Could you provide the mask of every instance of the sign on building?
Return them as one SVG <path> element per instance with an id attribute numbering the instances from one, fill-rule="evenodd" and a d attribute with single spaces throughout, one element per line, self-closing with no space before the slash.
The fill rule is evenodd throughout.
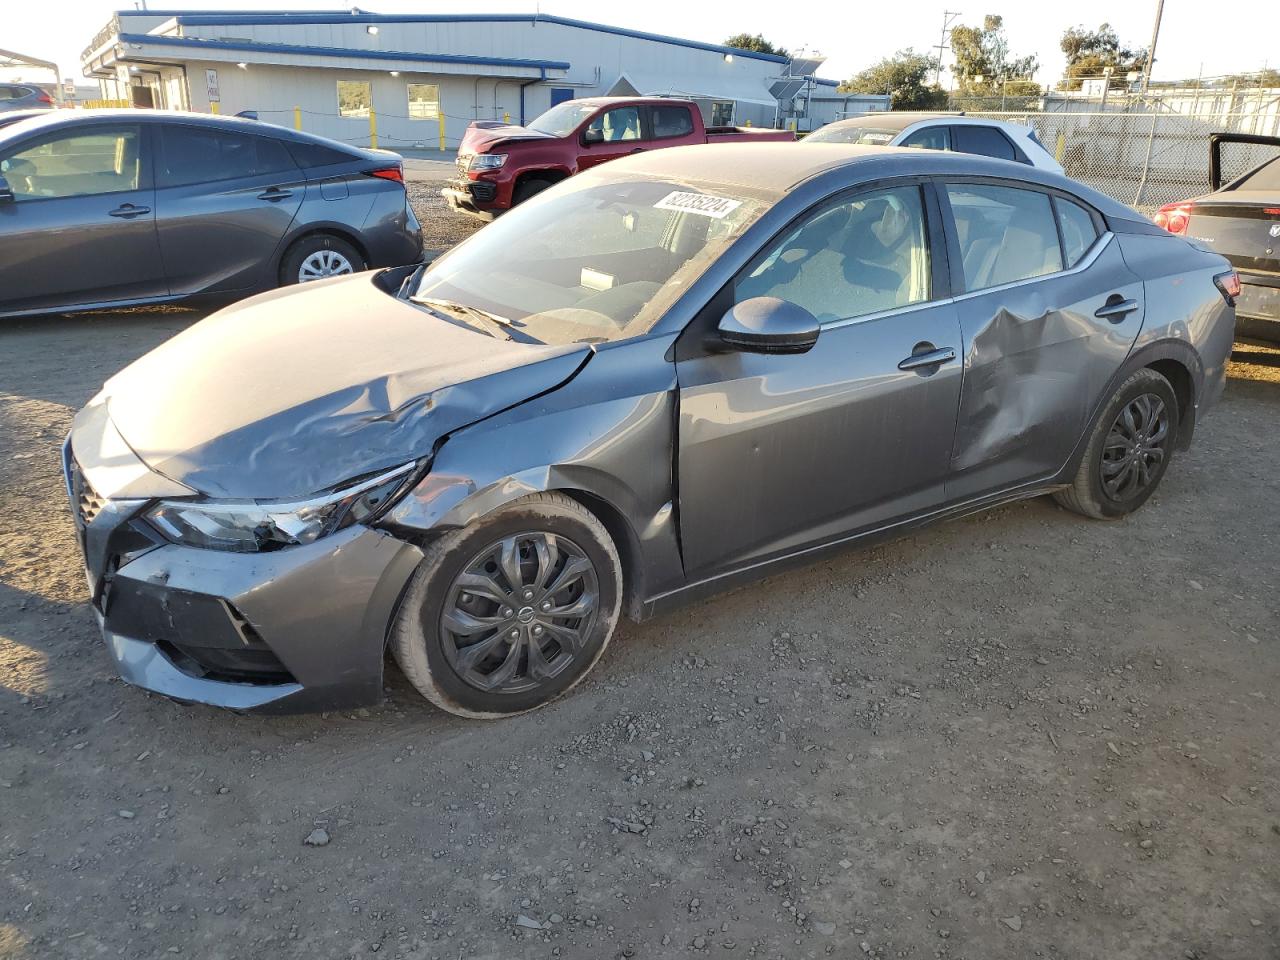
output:
<path id="1" fill-rule="evenodd" d="M 206 74 L 207 98 L 211 103 L 220 101 L 219 82 L 217 70 L 209 68 L 205 70 Z"/>

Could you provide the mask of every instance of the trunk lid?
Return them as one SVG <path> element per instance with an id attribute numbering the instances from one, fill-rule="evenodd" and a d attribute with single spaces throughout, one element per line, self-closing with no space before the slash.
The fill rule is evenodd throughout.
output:
<path id="1" fill-rule="evenodd" d="M 1186 235 L 1202 241 L 1216 252 L 1224 256 L 1239 270 L 1260 273 L 1280 273 L 1280 198 L 1268 192 L 1265 196 L 1250 196 L 1261 191 L 1229 191 L 1196 201 L 1190 208 Z"/>

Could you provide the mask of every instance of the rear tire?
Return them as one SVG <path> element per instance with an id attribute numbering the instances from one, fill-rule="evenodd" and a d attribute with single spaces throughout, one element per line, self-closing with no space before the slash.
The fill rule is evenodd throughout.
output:
<path id="1" fill-rule="evenodd" d="M 281 286 L 302 283 L 331 276 L 344 275 L 365 270 L 367 266 L 359 251 L 350 243 L 330 234 L 314 234 L 297 240 L 286 252 L 282 259 L 279 280 Z"/>
<path id="2" fill-rule="evenodd" d="M 1166 378 L 1152 369 L 1144 368 L 1135 372 L 1120 386 L 1099 415 L 1073 482 L 1069 488 L 1054 493 L 1055 500 L 1063 507 L 1093 519 L 1110 520 L 1120 519 L 1142 506 L 1156 490 L 1172 459 L 1180 421 L 1176 394 Z"/>
<path id="3" fill-rule="evenodd" d="M 517 206 L 553 185 L 552 181 L 539 178 L 529 178 L 519 183 L 512 192 L 512 206 Z"/>
<path id="4" fill-rule="evenodd" d="M 447 712 L 470 718 L 499 718 L 531 711 L 568 692 L 595 666 L 612 637 L 621 609 L 622 573 L 616 547 L 600 520 L 579 502 L 559 493 L 537 493 L 514 502 L 432 544 L 412 578 L 392 627 L 389 646 L 406 677 L 425 698 Z"/>

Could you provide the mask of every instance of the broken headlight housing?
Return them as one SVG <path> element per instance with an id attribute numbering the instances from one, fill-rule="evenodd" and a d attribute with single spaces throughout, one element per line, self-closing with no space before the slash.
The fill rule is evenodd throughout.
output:
<path id="1" fill-rule="evenodd" d="M 492 170 L 501 168 L 505 163 L 508 155 L 502 154 L 477 154 L 472 156 L 468 168 L 470 170 L 477 171 Z"/>
<path id="2" fill-rule="evenodd" d="M 300 501 L 267 501 L 171 500 L 159 502 L 144 514 L 147 521 L 169 541 L 184 546 L 244 553 L 260 552 L 309 543 L 356 523 L 372 521 L 384 512 L 407 490 L 418 473 L 417 464 L 411 463 L 323 495 Z"/>

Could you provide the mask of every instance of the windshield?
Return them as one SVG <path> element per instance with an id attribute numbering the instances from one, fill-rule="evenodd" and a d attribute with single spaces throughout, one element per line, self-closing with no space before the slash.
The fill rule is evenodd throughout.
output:
<path id="1" fill-rule="evenodd" d="M 571 101 L 566 101 L 546 111 L 528 124 L 530 129 L 557 137 L 564 137 L 571 133 L 597 109 L 597 105 Z"/>
<path id="2" fill-rule="evenodd" d="M 807 136 L 804 142 L 819 142 L 876 145 L 887 145 L 900 131 L 896 130 L 855 125 L 844 126 L 831 124 Z"/>
<path id="3" fill-rule="evenodd" d="M 776 200 L 778 196 L 740 187 L 621 175 L 607 172 L 583 173 L 517 207 L 433 263 L 405 292 L 413 301 L 454 304 L 480 311 L 507 326 L 515 339 L 557 344 L 614 340 L 646 330 L 730 244 Z"/>

